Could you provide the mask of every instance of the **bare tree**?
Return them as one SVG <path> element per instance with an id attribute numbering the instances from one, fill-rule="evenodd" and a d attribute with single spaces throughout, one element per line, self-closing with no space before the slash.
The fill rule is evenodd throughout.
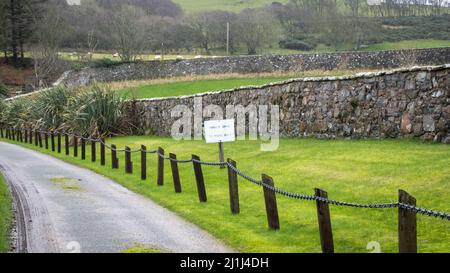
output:
<path id="1" fill-rule="evenodd" d="M 89 58 L 90 61 L 92 61 L 92 57 L 98 45 L 98 41 L 99 42 L 94 29 L 92 29 L 88 32 L 87 37 L 87 43 Z"/>
<path id="2" fill-rule="evenodd" d="M 60 70 L 61 64 L 58 55 L 61 43 L 65 36 L 65 31 L 64 33 L 65 26 L 63 18 L 61 14 L 61 10 L 56 2 L 49 2 L 42 17 L 34 19 L 37 26 L 35 34 L 36 43 L 31 48 L 31 53 L 34 63 L 34 70 L 36 81 L 36 87 L 41 87 L 47 84 L 50 78 L 56 74 Z"/>
<path id="3" fill-rule="evenodd" d="M 113 16 L 112 17 L 113 19 L 111 23 L 111 36 L 118 50 L 121 60 L 126 61 L 130 61 L 135 60 L 137 54 L 144 48 L 146 39 L 145 31 L 145 27 L 141 20 L 142 14 L 137 8 L 129 6 L 123 6 L 120 12 Z"/>
<path id="4" fill-rule="evenodd" d="M 203 49 L 209 54 L 211 45 L 213 39 L 214 31 L 211 25 L 213 24 L 214 18 L 211 13 L 207 12 L 202 12 L 200 13 L 195 13 L 190 16 L 187 20 L 195 35 L 193 38 L 196 43 L 197 43 L 199 47 Z"/>
<path id="5" fill-rule="evenodd" d="M 262 10 L 254 10 L 248 9 L 241 12 L 239 15 L 235 26 L 238 30 L 238 39 L 247 49 L 248 54 L 256 54 L 258 50 L 266 46 L 269 46 L 273 43 L 278 41 L 280 36 L 281 30 L 278 21 L 269 13 Z"/>

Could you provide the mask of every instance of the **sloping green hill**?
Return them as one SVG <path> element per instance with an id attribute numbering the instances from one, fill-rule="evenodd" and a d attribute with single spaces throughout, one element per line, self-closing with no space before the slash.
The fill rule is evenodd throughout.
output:
<path id="1" fill-rule="evenodd" d="M 285 3 L 289 0 L 172 0 L 181 6 L 184 11 L 188 12 L 192 12 L 208 10 L 224 10 L 229 11 L 238 12 L 246 8 L 251 8 L 260 7 L 276 2 Z"/>

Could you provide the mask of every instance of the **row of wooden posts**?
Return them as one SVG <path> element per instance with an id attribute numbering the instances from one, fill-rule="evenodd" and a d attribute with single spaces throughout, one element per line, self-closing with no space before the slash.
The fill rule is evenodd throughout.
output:
<path id="1" fill-rule="evenodd" d="M 413 253 L 417 252 L 417 242 L 416 213 L 400 207 L 398 209 L 398 226 L 399 252 L 404 253 Z M 47 149 L 61 153 L 62 136 L 60 133 L 41 133 L 37 131 L 25 130 L 6 129 L 5 137 L 9 139 L 32 144 L 34 139 L 34 145 Z M 325 253 L 334 253 L 334 247 L 330 212 L 328 203 L 316 200 L 319 231 L 322 251 Z M 270 229 L 276 230 L 280 229 L 276 193 L 266 187 L 263 187 L 263 193 L 267 217 L 268 225 Z M 230 205 L 231 214 L 240 214 L 238 187 L 238 176 L 235 170 L 228 165 L 232 165 L 236 169 L 236 162 L 231 159 L 227 159 Z M 196 155 L 192 155 L 192 160 L 196 183 L 199 201 L 202 202 L 207 202 L 207 196 L 200 157 Z M 171 152 L 169 155 L 175 193 L 181 193 L 182 189 L 178 167 L 177 156 Z M 165 152 L 163 148 L 159 147 L 157 151 L 153 151 L 157 156 L 157 186 L 163 186 L 164 182 L 164 156 Z M 99 141 L 91 140 L 91 161 L 96 162 L 96 143 L 100 141 L 100 163 L 103 167 L 106 163 L 105 156 L 106 147 L 104 138 Z M 74 135 L 72 140 L 73 148 L 73 156 L 78 158 L 79 141 L 81 145 L 81 159 L 86 160 L 86 139 L 75 136 Z M 142 180 L 147 180 L 147 156 L 148 152 L 146 146 L 141 145 L 140 152 L 141 166 L 140 175 Z M 125 156 L 125 171 L 128 175 L 133 173 L 133 163 L 131 159 L 132 150 L 126 146 L 124 150 Z M 404 191 L 399 189 L 399 202 L 410 205 L 416 205 L 416 199 Z M 119 159 L 117 155 L 118 151 L 116 145 L 111 144 L 111 165 L 113 169 L 119 169 Z M 65 154 L 70 156 L 70 142 L 69 135 L 64 134 Z M 273 178 L 262 173 L 262 182 L 267 185 L 274 186 Z M 327 199 L 327 192 L 320 189 L 315 189 L 315 195 L 319 197 Z M 4 138 L 3 128 L 0 128 L 0 137 Z M 42 139 L 42 134 L 44 135 L 44 142 Z"/>

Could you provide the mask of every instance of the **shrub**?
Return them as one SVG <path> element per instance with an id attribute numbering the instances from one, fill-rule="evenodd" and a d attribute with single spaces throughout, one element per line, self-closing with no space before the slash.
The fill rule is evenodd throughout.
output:
<path id="1" fill-rule="evenodd" d="M 118 128 L 122 126 L 122 104 L 123 100 L 107 88 L 95 84 L 82 90 L 73 90 L 61 87 L 42 92 L 29 97 L 17 98 L 10 101 L 0 101 L 0 123 L 11 127 L 20 128 L 28 128 L 48 130 L 56 130 L 70 132 L 86 136 L 98 137 L 120 132 Z"/>
<path id="2" fill-rule="evenodd" d="M 102 87 L 97 84 L 95 84 L 82 91 L 76 96 L 70 97 L 64 117 L 67 127 L 74 132 L 86 136 L 102 136 L 117 132 L 120 124 L 122 113 L 122 102 L 124 101 L 108 88 Z"/>
<path id="3" fill-rule="evenodd" d="M 5 98 L 8 96 L 8 90 L 6 86 L 2 83 L 0 81 L 0 99 Z"/>
<path id="4" fill-rule="evenodd" d="M 38 127 L 45 130 L 57 130 L 61 128 L 64 124 L 63 115 L 69 99 L 71 96 L 71 91 L 64 87 L 58 87 L 58 88 L 47 90 L 40 93 L 33 99 L 33 103 L 31 104 L 31 108 L 33 115 L 37 116 L 36 125 Z"/>
<path id="5" fill-rule="evenodd" d="M 86 67 L 86 65 L 82 63 L 78 62 L 74 62 L 76 63 L 72 63 L 71 66 L 71 70 L 77 71 L 77 72 L 82 70 L 82 69 Z"/>
<path id="6" fill-rule="evenodd" d="M 292 39 L 290 40 L 286 40 L 280 41 L 280 47 L 288 49 L 297 50 L 302 50 L 307 51 L 312 50 L 315 46 L 303 41 Z"/>
<path id="7" fill-rule="evenodd" d="M 32 127 L 33 123 L 30 118 L 26 99 L 18 98 L 4 103 L 4 107 L 2 107 L 0 117 L 0 123 L 4 124 L 10 127 L 17 128 L 27 128 Z"/>
<path id="8" fill-rule="evenodd" d="M 104 59 L 95 60 L 92 62 L 90 66 L 94 68 L 108 68 L 120 65 L 125 63 L 129 63 L 130 62 L 112 60 L 108 58 L 102 58 Z"/>

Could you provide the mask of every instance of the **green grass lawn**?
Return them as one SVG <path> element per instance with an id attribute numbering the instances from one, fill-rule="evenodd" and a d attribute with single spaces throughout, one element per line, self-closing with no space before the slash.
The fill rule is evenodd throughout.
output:
<path id="1" fill-rule="evenodd" d="M 12 211 L 12 202 L 11 198 L 6 182 L 0 173 L 0 232 L 0 253 L 8 251 L 10 247 L 9 242 L 9 233 L 11 225 Z"/>
<path id="2" fill-rule="evenodd" d="M 449 212 L 450 180 L 450 145 L 424 143 L 414 140 L 327 140 L 305 139 L 282 139 L 278 151 L 261 153 L 259 141 L 240 141 L 225 144 L 226 156 L 236 160 L 238 167 L 253 177 L 260 179 L 262 172 L 272 176 L 276 185 L 287 190 L 311 195 L 316 187 L 328 191 L 329 198 L 362 203 L 396 202 L 398 189 L 404 189 L 417 198 L 417 204 L 426 208 Z M 124 174 L 124 154 L 120 153 L 120 170 L 112 170 L 109 152 L 106 166 L 90 162 L 87 147 L 87 160 L 50 152 L 29 144 L 22 145 L 45 152 L 74 164 L 85 167 L 113 179 L 130 189 L 150 198 L 203 228 L 237 250 L 244 252 L 320 252 L 320 247 L 315 202 L 295 200 L 281 196 L 277 196 L 281 229 L 277 231 L 268 230 L 262 188 L 239 178 L 239 192 L 241 211 L 240 215 L 231 215 L 229 206 L 227 170 L 203 165 L 208 203 L 199 203 L 196 190 L 192 164 L 179 164 L 183 193 L 174 193 L 169 162 L 165 163 L 165 186 L 156 186 L 156 155 L 150 154 L 148 158 L 149 178 L 145 181 L 140 180 L 140 165 L 139 153 L 133 153 L 134 174 Z M 382 252 L 397 252 L 397 209 L 364 209 L 330 206 L 336 252 L 368 252 L 366 245 L 372 240 L 380 243 Z M 136 149 L 143 143 L 149 150 L 161 146 L 168 152 L 176 153 L 179 159 L 190 158 L 191 152 L 199 155 L 202 160 L 217 161 L 217 145 L 206 144 L 202 141 L 175 141 L 170 138 L 143 136 L 108 138 L 108 144 L 116 144 L 119 149 L 126 145 Z M 420 252 L 450 252 L 450 221 L 418 215 L 418 244 Z"/>
<path id="3" fill-rule="evenodd" d="M 425 39 L 423 40 L 407 40 L 396 42 L 384 42 L 382 43 L 369 45 L 366 50 L 374 51 L 385 50 L 410 49 L 425 48 L 431 48 L 450 47 L 450 40 L 441 40 Z"/>
<path id="4" fill-rule="evenodd" d="M 242 86 L 255 85 L 261 85 L 288 79 L 293 77 L 286 76 L 284 77 L 281 76 L 277 77 L 269 77 L 247 78 L 236 78 L 212 80 L 184 81 L 169 83 L 152 84 L 131 88 L 122 89 L 117 91 L 118 94 L 127 98 L 134 98 L 139 99 L 144 98 L 167 97 L 189 95 L 211 91 L 218 90 L 230 89 Z"/>

